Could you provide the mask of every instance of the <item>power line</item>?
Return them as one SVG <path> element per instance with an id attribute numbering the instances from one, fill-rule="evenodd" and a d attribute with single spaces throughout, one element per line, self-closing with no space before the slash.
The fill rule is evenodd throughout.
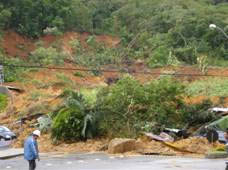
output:
<path id="1" fill-rule="evenodd" d="M 152 75 L 159 75 L 168 76 L 185 77 L 228 77 L 228 75 L 224 75 L 208 74 L 195 74 L 177 73 L 163 73 L 159 72 L 141 71 L 137 71 L 129 69 L 117 70 L 99 69 L 93 69 L 79 68 L 75 68 L 57 67 L 49 67 L 45 66 L 27 65 L 16 65 L 10 64 L 2 63 L 0 64 L 6 67 L 29 68 L 47 69 L 52 70 L 64 70 L 81 71 L 86 72 L 97 71 L 102 72 L 119 73 L 126 73 L 135 74 Z"/>

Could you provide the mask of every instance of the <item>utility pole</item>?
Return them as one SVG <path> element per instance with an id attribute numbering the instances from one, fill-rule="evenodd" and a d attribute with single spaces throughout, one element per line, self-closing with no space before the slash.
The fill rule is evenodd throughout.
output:
<path id="1" fill-rule="evenodd" d="M 3 65 L 0 64 L 0 84 L 1 86 L 4 82 L 4 76 L 3 69 Z"/>

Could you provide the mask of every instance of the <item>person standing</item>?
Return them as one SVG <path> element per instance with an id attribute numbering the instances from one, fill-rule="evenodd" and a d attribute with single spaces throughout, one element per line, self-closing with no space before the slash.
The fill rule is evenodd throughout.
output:
<path id="1" fill-rule="evenodd" d="M 224 135 L 225 141 L 226 139 L 225 148 L 226 152 L 228 153 L 228 127 L 225 131 Z M 224 170 L 228 170 L 228 161 L 226 161 L 226 169 Z"/>
<path id="2" fill-rule="evenodd" d="M 26 159 L 29 163 L 29 170 L 35 170 L 36 166 L 36 160 L 37 158 L 39 162 L 40 161 L 39 154 L 37 139 L 39 138 L 41 133 L 40 132 L 39 130 L 35 130 L 25 141 L 24 146 L 24 155 L 25 161 Z"/>
<path id="3" fill-rule="evenodd" d="M 224 136 L 224 137 L 226 141 L 226 145 L 228 142 L 228 127 L 225 131 Z"/>

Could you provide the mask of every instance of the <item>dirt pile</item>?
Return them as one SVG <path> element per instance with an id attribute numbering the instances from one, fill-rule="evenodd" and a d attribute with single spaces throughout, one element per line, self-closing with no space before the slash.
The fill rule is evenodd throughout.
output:
<path id="1" fill-rule="evenodd" d="M 224 145 L 217 142 L 212 144 L 208 142 L 206 138 L 200 137 L 191 137 L 187 139 L 180 140 L 172 143 L 168 142 L 164 142 L 152 140 L 148 140 L 147 138 L 143 137 L 138 140 L 137 143 L 138 152 L 144 154 L 153 154 L 172 155 L 203 155 L 210 151 L 215 149 L 224 147 Z"/>
<path id="2" fill-rule="evenodd" d="M 155 141 L 156 140 L 151 140 L 151 141 L 140 138 L 139 140 L 138 138 L 136 145 L 137 143 L 137 148 L 136 152 L 140 153 L 141 154 L 147 154 L 151 155 L 155 154 L 168 155 L 177 155 L 178 153 L 178 151 L 175 151 L 175 150 L 171 148 L 166 146 L 163 142 Z"/>
<path id="3" fill-rule="evenodd" d="M 199 154 L 204 154 L 211 150 L 221 146 L 223 146 L 223 144 L 221 144 L 218 142 L 213 143 L 209 143 L 207 139 L 202 137 L 190 137 L 190 138 L 177 141 L 173 143 L 167 143 L 167 146 L 173 147 L 173 149 L 176 149 L 180 151 Z"/>
<path id="4" fill-rule="evenodd" d="M 28 123 L 21 125 L 23 126 L 20 126 L 16 129 L 12 130 L 17 134 L 18 138 L 17 139 L 13 144 L 13 147 L 18 148 L 19 148 L 23 147 L 24 143 L 24 141 L 26 138 L 28 136 L 36 129 L 31 127 L 30 128 L 29 124 L 35 123 L 31 121 L 29 123 L 27 122 Z"/>
<path id="5" fill-rule="evenodd" d="M 81 141 L 72 143 L 67 143 L 61 142 L 58 144 L 54 144 L 52 139 L 50 133 L 48 134 L 42 134 L 40 138 L 38 139 L 39 147 L 40 152 L 44 153 L 47 152 L 62 152 L 66 153 L 81 152 L 90 152 L 99 151 L 108 141 L 105 139 L 96 139 L 84 141 L 85 142 Z M 27 124 L 23 125 L 20 130 L 19 129 L 20 134 L 17 140 L 13 143 L 12 147 L 16 148 L 20 148 L 23 147 L 24 140 L 36 129 L 31 127 L 28 125 L 34 122 L 29 122 L 29 124 Z"/>
<path id="6" fill-rule="evenodd" d="M 39 142 L 39 146 L 40 152 L 62 152 L 66 153 L 81 152 L 92 152 L 99 151 L 102 146 L 106 143 L 107 143 L 107 140 L 103 139 L 96 139 L 84 141 L 82 141 L 71 143 L 65 143 L 63 142 L 59 144 L 53 144 L 50 134 L 45 134 L 43 135 L 42 135 L 38 142 Z"/>

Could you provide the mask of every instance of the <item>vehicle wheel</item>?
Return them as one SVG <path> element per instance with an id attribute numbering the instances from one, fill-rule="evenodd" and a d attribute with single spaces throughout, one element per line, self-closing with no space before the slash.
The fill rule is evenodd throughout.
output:
<path id="1" fill-rule="evenodd" d="M 1 135 L 0 137 L 0 141 L 4 141 L 4 139 Z"/>
<path id="2" fill-rule="evenodd" d="M 217 141 L 219 136 L 218 135 L 218 134 L 215 130 L 211 129 L 209 130 L 208 131 L 206 135 L 206 137 L 210 143 L 213 143 Z"/>
<path id="3" fill-rule="evenodd" d="M 167 133 L 174 139 L 174 141 L 178 139 L 177 134 L 173 132 L 169 132 L 171 133 Z"/>
<path id="4" fill-rule="evenodd" d="M 224 170 L 228 170 L 228 165 L 226 165 L 226 169 Z"/>

